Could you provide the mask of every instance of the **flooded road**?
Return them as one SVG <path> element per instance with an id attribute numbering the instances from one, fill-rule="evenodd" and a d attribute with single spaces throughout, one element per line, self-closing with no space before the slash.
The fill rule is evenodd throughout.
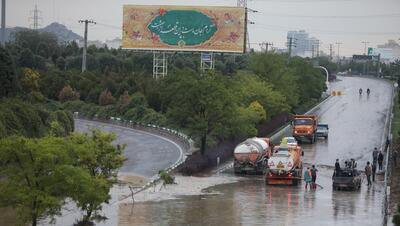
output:
<path id="1" fill-rule="evenodd" d="M 372 187 L 367 188 L 365 176 L 360 191 L 333 191 L 331 181 L 333 171 L 332 167 L 336 158 L 342 159 L 355 158 L 358 162 L 358 169 L 363 169 L 367 161 L 371 160 L 373 147 L 380 147 L 383 138 L 386 118 L 390 105 L 392 87 L 390 83 L 381 80 L 352 77 L 340 77 L 340 81 L 333 83 L 331 89 L 341 91 L 344 95 L 333 97 L 325 102 L 317 112 L 321 123 L 328 123 L 330 127 L 329 140 L 319 139 L 315 145 L 301 144 L 305 153 L 304 162 L 308 164 L 316 164 L 319 170 L 317 180 L 319 186 L 316 191 L 305 190 L 303 184 L 297 187 L 267 186 L 261 176 L 240 177 L 234 176 L 232 170 L 228 170 L 221 174 L 221 178 L 230 177 L 240 180 L 235 183 L 220 185 L 208 188 L 203 192 L 212 192 L 213 195 L 201 195 L 181 196 L 173 200 L 143 202 L 137 203 L 133 206 L 127 203 L 119 206 L 119 225 L 246 225 L 375 225 L 381 225 L 384 188 L 383 176 L 378 176 Z M 360 87 L 365 90 L 369 87 L 372 91 L 370 96 L 365 95 L 359 96 L 358 91 Z M 175 190 L 174 186 L 167 187 L 166 192 Z"/>
<path id="2" fill-rule="evenodd" d="M 104 205 L 103 212 L 109 219 L 96 225 L 142 226 L 161 225 L 269 225 L 277 226 L 296 225 L 306 226 L 318 225 L 369 225 L 374 226 L 382 224 L 382 211 L 384 191 L 383 174 L 379 175 L 371 187 L 367 189 L 365 176 L 360 191 L 333 191 L 331 180 L 335 158 L 342 160 L 354 157 L 358 162 L 358 169 L 363 169 L 366 162 L 371 160 L 373 148 L 381 145 L 385 136 L 384 132 L 386 117 L 390 106 L 392 85 L 388 82 L 374 79 L 351 77 L 339 77 L 340 81 L 332 83 L 331 89 L 343 92 L 342 96 L 330 97 L 317 111 L 321 123 L 328 123 L 330 128 L 328 140 L 320 139 L 313 145 L 305 143 L 301 145 L 305 153 L 304 160 L 306 166 L 313 164 L 317 165 L 318 171 L 317 181 L 319 185 L 316 191 L 305 190 L 304 183 L 296 187 L 274 186 L 267 186 L 262 176 L 234 176 L 232 168 L 211 177 L 189 177 L 177 176 L 177 184 L 163 188 L 159 185 L 148 189 L 136 195 L 134 205 L 130 199 L 120 199 L 129 194 L 126 188 L 118 186 L 113 188 L 110 205 Z M 115 131 L 123 143 L 128 143 L 128 153 L 134 158 L 138 149 L 135 145 L 140 144 L 141 138 L 133 136 L 131 131 L 112 128 L 102 125 L 102 129 Z M 139 173 L 146 176 L 156 172 L 156 165 L 143 163 L 140 167 L 124 165 L 123 172 Z M 72 225 L 80 215 L 78 211 L 70 211 L 57 219 L 56 225 Z M 168 154 L 168 158 L 158 162 L 165 164 L 175 161 L 179 154 L 175 148 L 159 155 L 161 159 Z M 365 90 L 369 87 L 372 93 L 369 97 L 365 95 L 359 96 L 358 91 L 360 87 Z M 161 150 L 151 147 L 152 152 L 157 157 Z M 82 130 L 88 127 L 80 122 L 77 129 Z"/>

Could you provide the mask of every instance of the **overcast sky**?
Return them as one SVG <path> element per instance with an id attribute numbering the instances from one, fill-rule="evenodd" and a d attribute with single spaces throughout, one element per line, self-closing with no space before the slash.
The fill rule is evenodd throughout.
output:
<path id="1" fill-rule="evenodd" d="M 274 43 L 274 47 L 285 47 L 287 30 L 296 30 L 303 29 L 322 41 L 321 49 L 329 53 L 329 44 L 339 42 L 343 43 L 340 48 L 341 55 L 350 55 L 354 53 L 363 53 L 365 45 L 360 42 L 365 41 L 370 42 L 369 46 L 374 47 L 378 44 L 384 43 L 389 39 L 400 40 L 400 0 L 248 0 L 248 7 L 260 12 L 249 14 L 248 18 L 256 24 L 248 26 L 250 38 L 253 47 L 259 48 L 258 43 L 265 41 Z M 28 27 L 32 23 L 29 19 L 36 3 L 41 12 L 42 21 L 40 23 L 42 27 L 56 21 L 65 25 L 70 29 L 83 36 L 83 25 L 78 23 L 78 19 L 93 19 L 100 24 L 90 26 L 89 35 L 89 40 L 103 40 L 121 37 L 122 13 L 122 5 L 127 4 L 174 5 L 203 5 L 236 6 L 237 0 L 133 0 L 129 1 L 125 0 L 7 0 L 6 11 L 7 27 L 18 26 Z"/>

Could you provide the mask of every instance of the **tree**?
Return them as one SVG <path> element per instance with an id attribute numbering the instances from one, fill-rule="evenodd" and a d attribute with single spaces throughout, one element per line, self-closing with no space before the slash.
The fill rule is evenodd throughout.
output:
<path id="1" fill-rule="evenodd" d="M 85 212 L 85 216 L 83 218 L 83 222 L 89 222 L 92 216 L 99 210 L 101 210 L 102 203 L 107 202 L 110 198 L 109 192 L 112 186 L 116 183 L 117 177 L 117 171 L 122 165 L 125 159 L 122 154 L 124 147 L 119 145 L 115 146 L 112 144 L 116 138 L 115 134 L 110 134 L 102 132 L 98 130 L 93 130 L 91 134 L 73 134 L 69 139 L 75 144 L 74 153 L 77 157 L 77 162 L 81 168 L 85 169 L 90 174 L 90 179 L 83 184 L 72 194 L 72 198 L 76 201 L 77 205 Z"/>
<path id="2" fill-rule="evenodd" d="M 58 96 L 58 99 L 62 102 L 68 101 L 79 100 L 80 96 L 79 92 L 75 91 L 70 87 L 72 86 L 67 85 L 61 90 Z"/>
<path id="3" fill-rule="evenodd" d="M 35 57 L 31 50 L 27 48 L 25 48 L 20 54 L 19 58 L 18 59 L 18 65 L 21 67 L 34 68 L 35 66 Z"/>
<path id="4" fill-rule="evenodd" d="M 124 91 L 122 95 L 119 98 L 119 104 L 122 106 L 120 107 L 124 107 L 129 104 L 131 98 L 130 97 L 128 91 Z"/>
<path id="5" fill-rule="evenodd" d="M 99 105 L 104 106 L 108 105 L 113 104 L 115 103 L 115 99 L 111 93 L 108 89 L 104 89 L 106 90 L 102 91 L 99 97 Z"/>
<path id="6" fill-rule="evenodd" d="M 40 74 L 36 71 L 32 69 L 28 68 L 23 68 L 21 72 L 21 76 L 20 81 L 21 87 L 24 93 L 28 94 L 34 91 L 38 91 L 39 90 L 39 86 L 38 82 L 40 77 Z"/>
<path id="7" fill-rule="evenodd" d="M 60 138 L 48 137 L 41 139 L 29 139 L 21 137 L 10 137 L 0 140 L 0 174 L 3 178 L 0 181 L 0 204 L 3 206 L 11 206 L 17 210 L 18 218 L 24 224 L 28 222 L 33 226 L 36 226 L 39 219 L 53 216 L 60 213 L 61 208 L 65 198 L 63 191 L 64 183 L 59 183 L 65 179 L 59 177 L 61 171 L 70 164 L 68 155 L 64 140 Z"/>
<path id="8" fill-rule="evenodd" d="M 207 74 L 200 76 L 189 71 L 179 71 L 176 75 L 168 77 L 163 85 L 162 89 L 163 105 L 167 107 L 167 118 L 179 128 L 186 128 L 191 136 L 199 140 L 201 153 L 205 152 L 208 143 L 218 138 L 223 138 L 229 136 L 229 132 L 228 125 L 233 116 L 234 103 L 231 95 L 228 90 L 224 77 L 218 74 Z"/>
<path id="9" fill-rule="evenodd" d="M 298 79 L 290 68 L 286 66 L 286 59 L 284 55 L 274 54 L 268 54 L 264 53 L 260 54 L 255 53 L 250 57 L 249 64 L 249 69 L 254 73 L 259 76 L 266 82 L 272 85 L 273 89 L 279 92 L 286 97 L 286 102 L 289 106 L 294 107 L 298 105 L 299 101 L 300 92 L 297 86 L 298 84 Z"/>
<path id="10" fill-rule="evenodd" d="M 11 55 L 4 48 L 0 47 L 0 97 L 8 97 L 12 96 L 18 92 L 19 88 L 18 82 L 17 81 L 17 77 Z"/>

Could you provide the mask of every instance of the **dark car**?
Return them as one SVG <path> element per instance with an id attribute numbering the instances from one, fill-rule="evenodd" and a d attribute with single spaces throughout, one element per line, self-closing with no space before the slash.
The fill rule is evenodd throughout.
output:
<path id="1" fill-rule="evenodd" d="M 340 190 L 344 189 L 355 190 L 359 190 L 361 186 L 361 173 L 355 169 L 350 169 L 346 168 L 334 173 L 333 177 L 332 178 L 333 182 L 332 187 L 333 185 L 333 190 Z"/>

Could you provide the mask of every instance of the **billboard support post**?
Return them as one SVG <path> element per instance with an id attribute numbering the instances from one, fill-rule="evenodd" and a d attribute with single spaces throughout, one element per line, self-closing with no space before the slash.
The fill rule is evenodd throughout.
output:
<path id="1" fill-rule="evenodd" d="M 202 51 L 201 56 L 201 62 L 200 67 L 202 72 L 206 71 L 207 70 L 213 70 L 214 68 L 214 57 L 212 52 L 210 53 L 203 53 Z"/>
<path id="2" fill-rule="evenodd" d="M 168 65 L 166 53 L 164 52 L 160 52 L 154 51 L 153 54 L 153 77 L 154 79 L 158 79 L 160 77 L 165 77 L 167 74 Z"/>

